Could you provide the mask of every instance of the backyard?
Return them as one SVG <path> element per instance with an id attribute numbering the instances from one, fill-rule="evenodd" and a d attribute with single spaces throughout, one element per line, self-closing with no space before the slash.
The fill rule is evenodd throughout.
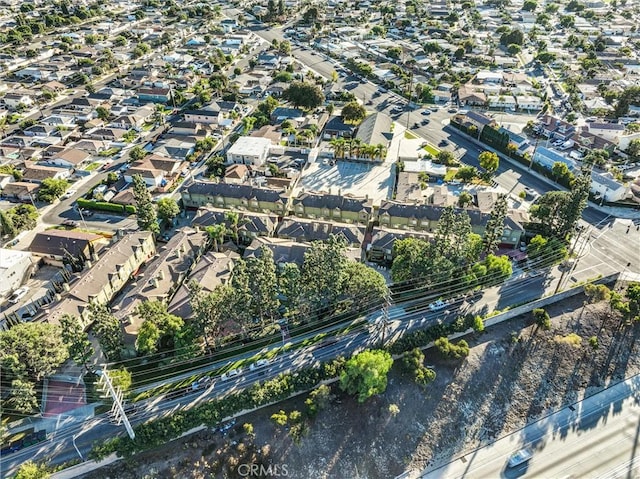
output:
<path id="1" fill-rule="evenodd" d="M 243 464 L 260 464 L 287 471 L 287 478 L 392 478 L 410 468 L 418 470 L 447 461 L 470 449 L 504 435 L 551 411 L 579 400 L 640 371 L 640 357 L 637 352 L 636 341 L 640 329 L 637 324 L 625 325 L 606 303 L 585 306 L 584 296 L 580 295 L 547 308 L 553 320 L 551 330 L 545 331 L 535 326 L 529 313 L 468 338 L 471 349 L 470 356 L 461 361 L 443 360 L 432 350 L 425 350 L 426 362 L 437 371 L 437 380 L 425 387 L 419 386 L 404 374 L 399 360 L 394 364 L 386 391 L 362 404 L 333 386 L 330 404 L 313 418 L 304 418 L 292 426 L 292 411 L 306 412 L 306 394 L 238 418 L 236 422 L 221 430 L 207 430 L 171 443 L 161 448 L 86 475 L 84 479 L 158 477 L 203 478 L 243 477 Z M 269 417 L 281 410 L 289 415 L 290 423 L 277 427 Z M 587 339 L 596 336 L 598 348 Z M 265 474 L 252 477 L 274 477 Z"/>

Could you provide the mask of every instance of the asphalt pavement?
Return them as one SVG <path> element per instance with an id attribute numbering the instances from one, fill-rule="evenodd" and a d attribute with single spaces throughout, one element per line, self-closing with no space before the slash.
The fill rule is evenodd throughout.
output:
<path id="1" fill-rule="evenodd" d="M 640 435 L 640 376 L 635 376 L 565 408 L 479 449 L 462 454 L 444 463 L 428 468 L 421 474 L 409 474 L 410 478 L 434 479 L 439 478 L 455 479 L 514 478 L 521 477 L 544 478 L 640 478 L 640 459 L 636 456 Z M 522 448 L 528 448 L 533 454 L 532 459 L 514 467 L 508 467 L 509 457 Z"/>

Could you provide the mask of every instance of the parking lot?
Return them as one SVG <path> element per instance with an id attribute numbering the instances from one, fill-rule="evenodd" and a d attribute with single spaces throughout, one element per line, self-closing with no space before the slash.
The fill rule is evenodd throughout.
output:
<path id="1" fill-rule="evenodd" d="M 332 163 L 329 159 L 318 158 L 304 169 L 297 187 L 294 192 L 295 196 L 299 194 L 302 188 L 306 191 L 324 192 L 344 195 L 349 194 L 359 197 L 367 196 L 373 200 L 374 205 L 379 205 L 382 199 L 387 199 L 391 197 L 395 176 L 395 165 L 387 163 L 382 165 L 339 160 Z"/>

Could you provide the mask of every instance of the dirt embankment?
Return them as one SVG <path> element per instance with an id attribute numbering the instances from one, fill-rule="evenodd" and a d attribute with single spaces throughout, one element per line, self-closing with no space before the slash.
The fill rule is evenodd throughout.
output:
<path id="1" fill-rule="evenodd" d="M 482 334 L 468 339 L 471 349 L 469 357 L 462 362 L 442 361 L 431 351 L 426 351 L 426 363 L 435 367 L 438 378 L 425 389 L 404 376 L 398 363 L 391 372 L 387 392 L 360 405 L 334 388 L 334 398 L 329 407 L 307 422 L 308 431 L 296 443 L 287 428 L 277 428 L 269 418 L 276 411 L 305 411 L 304 396 L 239 418 L 237 425 L 226 433 L 204 432 L 85 476 L 85 479 L 270 477 L 301 478 L 389 479 L 410 468 L 420 469 L 445 460 L 521 427 L 563 405 L 570 404 L 615 382 L 640 372 L 640 358 L 637 347 L 640 325 L 624 325 L 617 314 L 612 314 L 605 303 L 583 307 L 584 297 L 578 296 L 547 308 L 552 318 L 552 329 L 544 332 L 533 325 L 528 315 L 494 327 Z M 255 438 L 249 437 L 241 427 L 245 422 L 253 425 Z M 262 469 L 249 470 L 245 464 L 262 464 Z M 598 339 L 597 350 L 588 341 L 593 335 Z M 388 407 L 396 404 L 400 412 L 394 415 Z M 573 332 L 581 338 L 579 346 L 576 338 L 568 337 Z"/>

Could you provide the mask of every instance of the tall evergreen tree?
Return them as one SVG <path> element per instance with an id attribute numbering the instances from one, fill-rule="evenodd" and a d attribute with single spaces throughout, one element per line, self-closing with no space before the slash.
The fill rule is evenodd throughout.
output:
<path id="1" fill-rule="evenodd" d="M 141 175 L 133 175 L 133 195 L 136 202 L 136 213 L 138 226 L 143 230 L 152 232 L 156 234 L 159 233 L 159 227 L 157 219 L 157 213 L 150 194 L 148 190 L 145 182 Z"/>
<path id="2" fill-rule="evenodd" d="M 87 363 L 94 353 L 94 349 L 79 319 L 75 316 L 64 314 L 60 320 L 60 325 L 62 329 L 62 338 L 67 347 L 70 356 L 76 364 L 83 366 L 88 372 L 89 370 Z"/>
<path id="3" fill-rule="evenodd" d="M 248 276 L 248 286 L 251 293 L 251 311 L 254 318 L 260 318 L 261 321 L 275 319 L 278 313 L 279 302 L 277 297 L 278 289 L 278 285 L 276 271 L 276 267 L 272 251 L 268 247 L 262 246 L 259 251 L 259 255 L 248 260 L 247 264 Z"/>
<path id="4" fill-rule="evenodd" d="M 89 307 L 91 321 L 94 323 L 93 330 L 99 341 L 105 355 L 112 361 L 117 361 L 121 359 L 122 350 L 124 345 L 122 327 L 119 320 L 110 313 L 106 305 L 91 303 Z"/>
<path id="5" fill-rule="evenodd" d="M 485 229 L 483 241 L 483 250 L 486 255 L 491 254 L 497 249 L 502 237 L 504 229 L 504 223 L 508 210 L 507 200 L 505 195 L 500 195 L 493 207 L 490 218 L 487 222 Z"/>
<path id="6" fill-rule="evenodd" d="M 580 175 L 576 176 L 573 182 L 570 195 L 562 216 L 562 228 L 559 236 L 564 239 L 573 234 L 580 219 L 583 211 L 587 205 L 589 192 L 591 185 L 591 168 L 583 168 Z"/>
<path id="7" fill-rule="evenodd" d="M 341 238 L 332 235 L 325 241 L 314 241 L 305 254 L 301 272 L 302 293 L 301 299 L 306 307 L 315 312 L 320 307 L 335 303 L 340 293 L 340 279 L 344 270 L 347 260 L 345 253 L 346 249 L 346 242 Z"/>

